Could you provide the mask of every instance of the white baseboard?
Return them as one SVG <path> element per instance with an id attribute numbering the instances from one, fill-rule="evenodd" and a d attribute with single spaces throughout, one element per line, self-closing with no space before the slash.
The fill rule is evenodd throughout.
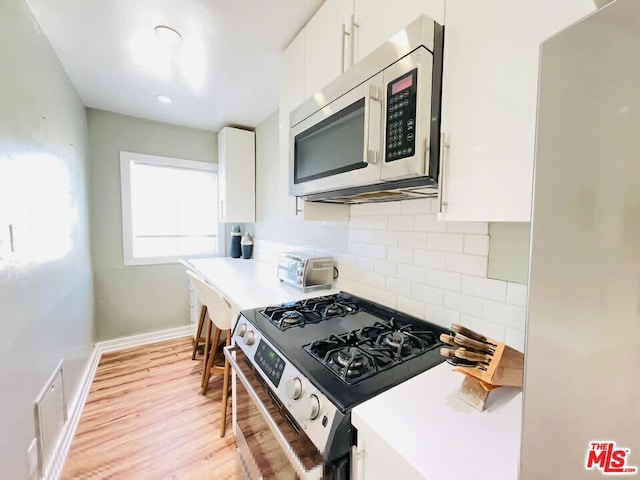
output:
<path id="1" fill-rule="evenodd" d="M 102 354 L 116 352 L 121 350 L 187 336 L 193 335 L 194 325 L 187 325 L 164 330 L 99 342 L 95 344 L 82 375 L 80 384 L 70 405 L 67 422 L 65 424 L 52 453 L 49 463 L 45 469 L 44 480 L 58 480 L 61 474 L 86 401 Z"/>
<path id="2" fill-rule="evenodd" d="M 144 345 L 155 343 L 166 340 L 174 339 L 192 335 L 195 328 L 193 324 L 154 332 L 153 332 L 99 342 L 100 349 L 101 353 L 109 353 Z"/>

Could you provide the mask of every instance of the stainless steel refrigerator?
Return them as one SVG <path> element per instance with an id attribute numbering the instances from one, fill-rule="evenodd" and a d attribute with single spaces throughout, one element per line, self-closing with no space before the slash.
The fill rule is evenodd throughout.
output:
<path id="1" fill-rule="evenodd" d="M 605 478 L 604 473 L 619 473 L 622 456 L 625 468 L 638 467 L 637 472 L 620 478 L 640 478 L 640 0 L 617 0 L 542 43 L 531 245 L 530 290 L 528 313 L 520 478 L 526 480 Z M 603 443 L 592 447 L 593 440 Z"/>

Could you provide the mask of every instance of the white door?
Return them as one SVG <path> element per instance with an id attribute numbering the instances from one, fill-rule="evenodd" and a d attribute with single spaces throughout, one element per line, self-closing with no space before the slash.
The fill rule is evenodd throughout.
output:
<path id="1" fill-rule="evenodd" d="M 445 13 L 445 0 L 355 0 L 355 21 L 356 25 L 354 37 L 355 53 L 355 61 L 360 60 L 405 27 L 420 15 L 427 15 L 437 22 L 443 25 Z"/>
<path id="2" fill-rule="evenodd" d="M 304 30 L 305 42 L 305 98 L 309 97 L 320 90 L 346 70 L 349 66 L 350 50 L 351 19 L 354 9 L 353 0 L 327 0 L 309 22 Z"/>
<path id="3" fill-rule="evenodd" d="M 530 218 L 537 97 L 539 45 L 544 40 L 595 9 L 592 0 L 574 0 L 570 2 L 558 2 L 554 0 L 529 0 L 523 1 L 501 0 L 447 0 L 446 12 L 442 126 L 448 148 L 444 149 L 441 173 L 443 184 L 441 218 L 450 221 L 498 221 L 529 222 Z"/>

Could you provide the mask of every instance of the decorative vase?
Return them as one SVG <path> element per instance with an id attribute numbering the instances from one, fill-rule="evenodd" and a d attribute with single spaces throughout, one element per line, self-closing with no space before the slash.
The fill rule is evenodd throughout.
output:
<path id="1" fill-rule="evenodd" d="M 253 247 L 253 239 L 249 233 L 245 233 L 245 234 L 242 238 L 241 242 L 242 258 L 245 259 L 250 259 L 252 255 Z"/>
<path id="2" fill-rule="evenodd" d="M 240 258 L 242 254 L 241 249 L 241 233 L 239 225 L 233 225 L 232 228 L 230 240 L 230 244 L 229 253 L 230 257 L 235 258 Z"/>

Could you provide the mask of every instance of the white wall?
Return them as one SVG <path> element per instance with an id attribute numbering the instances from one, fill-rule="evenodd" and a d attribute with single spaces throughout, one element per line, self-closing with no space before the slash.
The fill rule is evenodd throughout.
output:
<path id="1" fill-rule="evenodd" d="M 122 252 L 122 233 L 119 154 L 121 150 L 217 163 L 217 133 L 160 123 L 88 108 L 88 121 L 90 162 L 91 242 L 95 284 L 95 302 L 97 335 L 99 340 L 104 340 L 185 325 L 189 323 L 189 312 L 187 280 L 182 265 L 176 264 L 124 267 Z"/>
<path id="2" fill-rule="evenodd" d="M 86 166 L 87 127 L 85 110 L 54 52 L 22 0 L 1 0 L 0 5 L 0 211 L 0 362 L 0 478 L 21 480 L 28 478 L 27 449 L 35 435 L 33 410 L 36 397 L 59 360 L 64 359 L 65 389 L 68 401 L 76 394 L 81 374 L 92 348 L 93 334 L 93 289 L 90 263 Z M 8 223 L 16 225 L 15 255 L 9 252 Z"/>

